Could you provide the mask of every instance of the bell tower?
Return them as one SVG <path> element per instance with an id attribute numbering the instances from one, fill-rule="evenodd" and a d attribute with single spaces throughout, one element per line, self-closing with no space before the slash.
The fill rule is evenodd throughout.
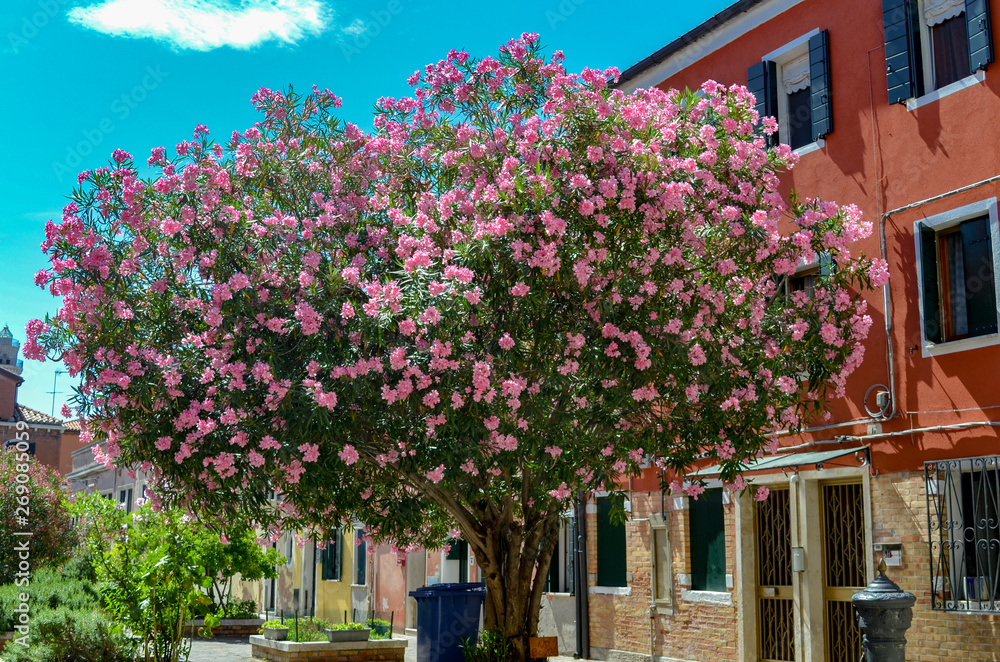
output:
<path id="1" fill-rule="evenodd" d="M 6 324 L 0 332 L 0 367 L 16 375 L 20 375 L 23 368 L 23 362 L 18 357 L 20 343 L 14 339 L 13 335 Z"/>

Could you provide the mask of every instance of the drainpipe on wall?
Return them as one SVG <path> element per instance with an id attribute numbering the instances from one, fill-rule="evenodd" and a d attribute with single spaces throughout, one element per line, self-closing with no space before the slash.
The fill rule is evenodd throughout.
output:
<path id="1" fill-rule="evenodd" d="M 586 495 L 581 491 L 578 495 L 576 509 L 577 525 L 576 529 L 577 539 L 575 549 L 575 563 L 574 572 L 575 576 L 576 638 L 577 648 L 575 658 L 590 659 L 589 632 L 588 585 L 586 518 Z"/>

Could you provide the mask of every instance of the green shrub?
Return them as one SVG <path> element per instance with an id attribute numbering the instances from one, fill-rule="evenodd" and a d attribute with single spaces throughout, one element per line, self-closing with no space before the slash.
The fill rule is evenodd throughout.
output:
<path id="1" fill-rule="evenodd" d="M 70 611 L 83 613 L 100 610 L 101 597 L 93 584 L 79 579 L 62 577 L 54 570 L 43 568 L 34 573 L 29 587 L 21 587 L 11 584 L 0 586 L 0 631 L 12 631 L 14 623 L 14 610 L 20 603 L 19 594 L 30 593 L 32 614 L 64 608 Z"/>
<path id="2" fill-rule="evenodd" d="M 118 627 L 104 613 L 94 610 L 79 611 L 66 607 L 54 609 L 39 609 L 32 614 L 31 627 L 27 647 L 11 642 L 2 653 L 5 662 L 126 662 L 133 659 L 133 651 L 130 643 Z"/>
<path id="3" fill-rule="evenodd" d="M 327 641 L 327 636 L 325 630 L 330 627 L 329 623 L 323 619 L 313 618 L 299 618 L 297 624 L 297 630 L 295 620 L 286 620 L 285 625 L 289 626 L 287 639 L 290 641 L 303 642 Z"/>
<path id="4" fill-rule="evenodd" d="M 356 623 L 341 623 L 334 625 L 330 626 L 330 629 L 337 630 L 362 630 L 369 626 L 364 625 L 366 624 Z"/>
<path id="5" fill-rule="evenodd" d="M 461 645 L 465 662 L 509 662 L 513 656 L 513 649 L 510 642 L 504 635 L 502 630 L 486 630 L 479 633 L 478 642 L 473 642 L 471 637 L 466 639 Z"/>
<path id="6" fill-rule="evenodd" d="M 255 600 L 246 600 L 244 601 L 231 601 L 227 604 L 215 610 L 215 615 L 220 618 L 237 619 L 249 619 L 259 617 Z"/>

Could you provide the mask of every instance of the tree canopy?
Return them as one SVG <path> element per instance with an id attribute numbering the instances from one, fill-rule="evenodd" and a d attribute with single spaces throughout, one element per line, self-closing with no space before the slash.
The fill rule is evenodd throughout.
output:
<path id="1" fill-rule="evenodd" d="M 488 587 L 487 618 L 516 634 L 534 628 L 513 603 L 530 601 L 534 614 L 550 552 L 539 551 L 574 493 L 609 488 L 649 459 L 679 477 L 698 459 L 718 462 L 730 489 L 744 489 L 744 464 L 773 443 L 770 431 L 798 427 L 860 364 L 869 325 L 862 292 L 886 279 L 885 264 L 860 255 L 853 244 L 872 230 L 855 208 L 811 199 L 784 201 L 778 190 L 778 174 L 795 160 L 787 146 L 766 150 L 763 133 L 775 131 L 774 119 L 759 121 L 746 88 L 707 82 L 698 94 L 650 89 L 627 94 L 613 87 L 617 70 L 566 72 L 559 52 L 545 58 L 534 35 L 523 35 L 481 60 L 457 51 L 411 76 L 412 98 L 379 98 L 371 133 L 336 118 L 337 96 L 318 88 L 306 95 L 262 89 L 252 97 L 262 121 L 220 143 L 202 126 L 173 149 L 155 148 L 147 161 L 155 174 L 144 179 L 130 154 L 117 150 L 110 167 L 84 172 L 60 223 L 47 225 L 44 245 L 53 266 L 35 281 L 65 298 L 57 316 L 29 324 L 25 356 L 59 358 L 84 381 L 75 403 L 87 420 L 84 438 L 104 440 L 108 461 L 152 470 L 155 504 L 177 503 L 216 520 L 248 519 L 276 531 L 284 523 L 325 532 L 349 518 L 363 519 L 370 536 L 399 545 L 436 544 L 459 529 L 483 566 Z M 787 286 L 799 266 L 821 266 L 811 293 Z M 284 493 L 278 509 L 268 505 L 272 488 Z"/>

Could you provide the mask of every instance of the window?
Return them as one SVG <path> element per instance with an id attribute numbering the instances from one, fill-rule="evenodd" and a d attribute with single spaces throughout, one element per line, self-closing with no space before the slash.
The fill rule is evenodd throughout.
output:
<path id="1" fill-rule="evenodd" d="M 322 579 L 328 581 L 341 581 L 342 548 L 343 536 L 342 531 L 339 529 L 331 534 L 332 539 L 328 541 L 321 555 L 322 571 Z"/>
<path id="2" fill-rule="evenodd" d="M 726 591 L 725 531 L 722 488 L 707 489 L 696 499 L 690 499 L 688 512 L 690 533 L 691 585 L 693 590 L 712 591 Z"/>
<path id="3" fill-rule="evenodd" d="M 926 490 L 931 533 L 930 554 L 932 573 L 932 609 L 994 612 L 1000 609 L 1000 498 L 1000 456 L 993 456 L 925 463 Z"/>
<path id="4" fill-rule="evenodd" d="M 133 488 L 129 487 L 130 488 L 124 488 L 119 491 L 119 504 L 126 513 L 131 513 L 133 502 Z"/>
<path id="5" fill-rule="evenodd" d="M 627 587 L 626 552 L 626 541 L 624 521 L 622 521 L 623 497 L 597 497 L 597 585 L 609 587 Z M 611 516 L 614 510 L 618 513 L 615 517 Z"/>
<path id="6" fill-rule="evenodd" d="M 546 592 L 574 594 L 575 574 L 576 533 L 575 518 L 571 513 L 560 520 L 559 529 L 556 541 L 556 545 L 550 565 L 544 588 Z"/>
<path id="7" fill-rule="evenodd" d="M 291 568 L 293 561 L 293 545 L 294 541 L 292 532 L 286 532 L 285 537 L 286 535 L 285 550 L 286 566 Z"/>
<path id="8" fill-rule="evenodd" d="M 651 530 L 651 543 L 652 547 L 651 560 L 652 571 L 651 582 L 652 599 L 656 604 L 671 607 L 673 598 L 672 587 L 672 561 L 668 524 L 661 519 L 652 523 Z"/>
<path id="9" fill-rule="evenodd" d="M 761 117 L 772 116 L 777 119 L 779 128 L 778 139 L 793 149 L 799 149 L 815 142 L 832 131 L 832 122 L 828 42 L 828 32 L 817 30 L 764 57 L 763 61 L 748 68 L 748 87 L 757 100 L 755 107 Z M 774 144 L 773 136 L 768 143 Z"/>
<path id="10" fill-rule="evenodd" d="M 996 198 L 923 219 L 915 224 L 915 236 L 919 275 L 918 282 L 925 356 L 944 351 L 970 348 L 996 343 L 998 328 L 997 276 L 1000 271 L 996 247 L 997 225 Z"/>
<path id="11" fill-rule="evenodd" d="M 883 15 L 888 95 L 890 103 L 898 103 L 956 83 L 993 61 L 989 8 L 987 0 L 883 0 Z"/>
<path id="12" fill-rule="evenodd" d="M 367 553 L 366 543 L 364 540 L 365 533 L 363 528 L 357 527 L 354 531 L 355 535 L 354 574 L 354 584 L 359 585 L 366 585 Z"/>

